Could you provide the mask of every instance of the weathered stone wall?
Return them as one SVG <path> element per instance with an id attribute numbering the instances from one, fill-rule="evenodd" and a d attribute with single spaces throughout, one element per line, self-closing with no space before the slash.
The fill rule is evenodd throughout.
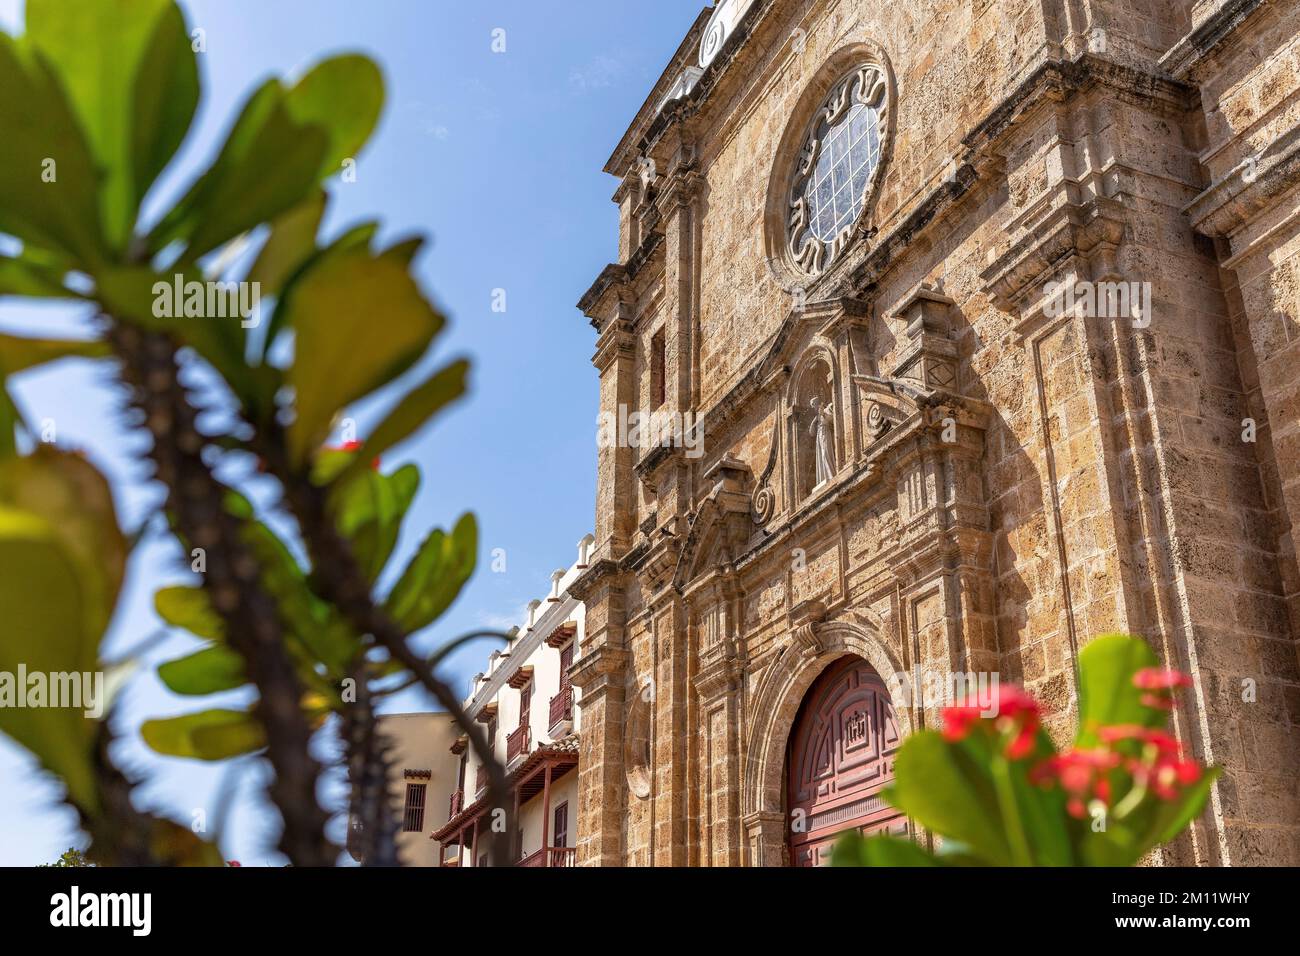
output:
<path id="1" fill-rule="evenodd" d="M 1074 725 L 1074 657 L 1090 638 L 1116 629 L 1145 635 L 1169 665 L 1192 672 L 1197 684 L 1174 716 L 1175 732 L 1192 753 L 1227 770 L 1203 819 L 1160 859 L 1211 864 L 1300 863 L 1300 683 L 1296 653 L 1300 606 L 1290 515 L 1300 514 L 1300 242 L 1297 219 L 1300 54 L 1297 3 L 953 2 L 870 4 L 852 0 L 773 0 L 751 13 L 747 34 L 711 66 L 694 97 L 643 116 L 609 167 L 621 175 L 622 257 L 582 301 L 596 328 L 603 411 L 619 400 L 650 407 L 650 341 L 666 337 L 667 409 L 703 417 L 702 455 L 671 449 L 602 449 L 597 507 L 599 557 L 586 600 L 605 608 L 589 621 L 591 708 L 604 716 L 583 726 L 582 863 L 778 863 L 784 858 L 783 745 L 804 690 L 837 653 L 863 655 L 879 670 L 993 671 L 1039 694 L 1059 735 Z M 869 214 L 870 229 L 826 275 L 799 287 L 771 251 L 772 199 L 838 56 L 856 48 L 880 50 L 893 70 L 892 132 Z M 801 480 L 801 388 L 823 376 L 834 406 L 835 478 L 811 492 Z M 1056 283 L 1133 290 L 1124 311 L 1056 310 L 1046 293 Z M 906 726 L 934 725 L 941 701 L 895 700 Z"/>

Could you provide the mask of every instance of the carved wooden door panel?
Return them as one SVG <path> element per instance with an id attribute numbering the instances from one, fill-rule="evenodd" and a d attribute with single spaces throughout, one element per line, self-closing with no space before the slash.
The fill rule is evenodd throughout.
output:
<path id="1" fill-rule="evenodd" d="M 907 833 L 906 819 L 887 804 L 878 792 L 892 778 L 894 754 L 900 741 L 897 723 L 887 688 L 869 664 L 857 657 L 845 657 L 829 666 L 807 692 L 794 725 L 787 751 L 787 799 L 790 816 L 790 858 L 794 866 L 816 866 L 827 861 L 836 836 L 847 829 Z"/>

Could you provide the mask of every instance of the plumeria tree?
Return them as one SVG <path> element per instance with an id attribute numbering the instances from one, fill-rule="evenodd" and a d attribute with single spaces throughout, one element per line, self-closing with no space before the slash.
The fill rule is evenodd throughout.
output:
<path id="1" fill-rule="evenodd" d="M 935 854 L 909 840 L 887 836 L 844 835 L 834 849 L 833 864 L 851 866 L 1017 865 L 1022 866 L 1128 866 L 1136 863 L 1152 849 L 1175 838 L 1202 810 L 1218 772 L 1184 756 L 1178 742 L 1164 730 L 1177 688 L 1189 684 L 1188 676 L 1159 667 L 1154 652 L 1139 638 L 1111 634 L 1094 640 L 1079 654 L 1079 724 L 1071 747 L 1059 752 L 1041 723 L 1039 702 L 1016 686 L 1000 685 L 984 699 L 970 699 L 944 710 L 942 731 L 922 731 L 907 738 L 896 756 L 894 782 L 884 792 L 889 802 L 941 840 Z"/>
<path id="2" fill-rule="evenodd" d="M 263 753 L 275 771 L 268 793 L 284 819 L 280 847 L 295 865 L 330 865 L 338 858 L 316 790 L 321 767 L 309 748 L 313 733 L 331 716 L 341 721 L 351 784 L 351 809 L 369 862 L 396 863 L 386 744 L 376 729 L 375 702 L 395 685 L 418 682 L 455 718 L 490 771 L 492 798 L 505 807 L 504 777 L 480 726 L 465 719 L 457 696 L 407 640 L 442 616 L 475 567 L 477 536 L 473 515 L 428 533 L 391 588 L 378 587 L 421 479 L 413 464 L 386 471 L 376 464 L 466 391 L 467 363 L 451 362 L 399 396 L 370 434 L 344 446 L 326 447 L 335 422 L 354 403 L 382 392 L 428 353 L 445 323 L 410 272 L 420 238 L 380 246 L 374 221 L 322 237 L 328 180 L 354 167 L 381 114 L 385 93 L 380 69 L 363 55 L 323 59 L 292 82 L 271 78 L 251 92 L 207 167 L 174 202 L 146 220 L 140 210 L 186 138 L 202 93 L 192 35 L 175 0 L 27 0 L 25 32 L 0 43 L 0 295 L 67 300 L 86 311 L 89 335 L 78 341 L 0 336 L 0 669 L 61 673 L 113 670 L 100 646 L 123 584 L 127 557 L 141 533 L 120 528 L 108 483 L 85 456 L 40 442 L 5 389 L 5 377 L 71 355 L 103 362 L 123 387 L 127 422 L 148 438 L 142 453 L 162 494 L 167 526 L 180 548 L 192 582 L 159 591 L 154 602 L 163 621 L 192 633 L 202 644 L 158 670 L 168 689 L 197 699 L 248 685 L 257 695 L 247 710 L 198 705 L 192 714 L 145 723 L 142 738 L 159 753 L 212 761 Z M 65 708 L 0 708 L 0 729 L 29 749 L 61 782 L 92 841 L 86 856 L 99 864 L 190 863 L 221 865 L 219 850 L 183 826 L 138 810 L 130 795 L 134 783 L 113 764 L 110 723 Z M 275 493 L 257 504 L 240 476 L 274 479 Z M 236 306 L 250 288 L 262 301 L 263 322 Z"/>

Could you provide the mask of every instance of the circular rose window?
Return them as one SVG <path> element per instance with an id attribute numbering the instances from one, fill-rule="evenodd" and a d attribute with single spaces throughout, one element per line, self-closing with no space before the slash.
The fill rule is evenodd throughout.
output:
<path id="1" fill-rule="evenodd" d="M 816 276 L 825 271 L 849 243 L 864 212 L 880 169 L 887 119 L 888 84 L 883 70 L 875 64 L 861 65 L 835 83 L 813 117 L 797 160 L 789 195 L 789 213 L 786 230 L 787 250 L 794 264 L 807 275 Z"/>

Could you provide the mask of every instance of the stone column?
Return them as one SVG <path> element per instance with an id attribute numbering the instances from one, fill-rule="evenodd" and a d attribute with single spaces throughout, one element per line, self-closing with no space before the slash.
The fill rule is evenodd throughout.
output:
<path id="1" fill-rule="evenodd" d="M 578 789 L 577 852 L 579 866 L 623 866 L 623 833 L 627 790 L 624 768 L 624 724 L 626 712 L 626 614 L 624 604 L 624 582 L 613 563 L 606 560 L 597 562 L 569 587 L 570 592 L 585 602 L 586 626 L 583 651 L 571 670 L 571 682 L 582 691 L 577 703 L 581 716 Z"/>
<path id="2" fill-rule="evenodd" d="M 653 861 L 656 866 L 687 866 L 687 797 L 689 785 L 687 719 L 687 648 L 685 610 L 679 595 L 671 591 L 653 613 L 653 631 L 655 670 L 655 698 L 653 703 L 655 751 L 652 762 L 655 784 L 652 798 L 655 802 L 654 829 L 652 836 Z"/>

